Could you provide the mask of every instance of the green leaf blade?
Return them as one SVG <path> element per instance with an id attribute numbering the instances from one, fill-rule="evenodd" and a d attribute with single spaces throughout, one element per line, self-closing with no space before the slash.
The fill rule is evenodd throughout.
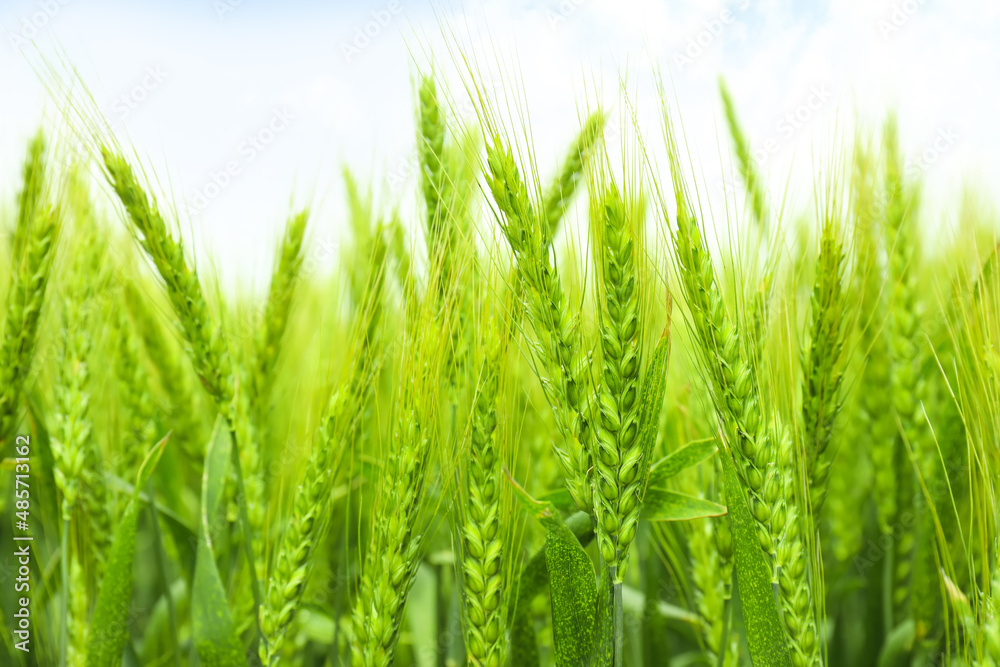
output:
<path id="1" fill-rule="evenodd" d="M 722 451 L 721 458 L 724 470 L 728 515 L 733 538 L 735 569 L 740 602 L 743 614 L 748 647 L 753 664 L 780 667 L 791 667 L 791 660 L 786 638 L 771 584 L 771 573 L 756 533 L 756 527 L 737 475 L 734 461 L 729 451 Z"/>
<path id="2" fill-rule="evenodd" d="M 243 650 L 238 638 L 224 588 L 216 564 L 212 544 L 211 527 L 218 512 L 224 486 L 231 442 L 228 430 L 220 416 L 216 422 L 206 453 L 203 478 L 201 518 L 192 595 L 192 621 L 194 645 L 203 666 L 208 667 L 235 667 L 246 664 Z"/>
<path id="3" fill-rule="evenodd" d="M 97 603 L 88 641 L 87 667 L 109 667 L 121 665 L 124 648 L 127 640 L 130 623 L 129 614 L 133 584 L 132 574 L 135 552 L 137 524 L 139 505 L 133 498 L 129 503 L 116 530 L 106 567 L 106 573 L 99 591 Z"/>
<path id="4" fill-rule="evenodd" d="M 664 400 L 670 349 L 670 340 L 669 329 L 666 329 L 655 347 L 643 380 L 639 417 L 641 450 L 647 462 L 652 455 L 655 445 L 659 423 L 659 417 Z"/>
<path id="5" fill-rule="evenodd" d="M 596 639 L 598 603 L 597 581 L 592 561 L 571 528 L 560 517 L 554 505 L 533 498 L 507 474 L 515 490 L 515 495 L 526 510 L 539 520 L 546 532 L 544 551 L 552 601 L 552 617 L 556 667 L 577 667 L 588 664 L 594 651 Z"/>
<path id="6" fill-rule="evenodd" d="M 140 465 L 137 475 L 137 481 L 134 492 L 137 495 L 141 492 L 152 475 L 160 461 L 166 445 L 172 433 L 168 433 L 147 453 Z"/>
<path id="7" fill-rule="evenodd" d="M 597 585 L 592 562 L 571 530 L 556 516 L 546 516 L 541 519 L 546 530 L 545 555 L 549 575 L 552 600 L 553 629 L 556 664 L 561 667 L 576 667 L 587 663 L 594 647 L 597 601 Z"/>
<path id="8" fill-rule="evenodd" d="M 131 624 L 136 619 L 130 618 L 133 583 L 132 575 L 136 548 L 136 537 L 140 504 L 138 496 L 142 487 L 155 470 L 167 440 L 163 438 L 145 457 L 133 497 L 128 503 L 115 532 L 106 567 L 106 573 L 100 587 L 88 642 L 87 667 L 110 667 L 120 665 Z"/>
<path id="9" fill-rule="evenodd" d="M 691 442 L 660 460 L 652 467 L 649 480 L 649 487 L 663 487 L 668 479 L 711 458 L 717 451 L 717 446 L 714 437 Z"/>
<path id="10" fill-rule="evenodd" d="M 716 517 L 726 515 L 727 507 L 709 501 L 681 493 L 659 488 L 651 488 L 647 490 L 643 505 L 641 518 L 648 521 L 682 521 L 708 517 Z"/>

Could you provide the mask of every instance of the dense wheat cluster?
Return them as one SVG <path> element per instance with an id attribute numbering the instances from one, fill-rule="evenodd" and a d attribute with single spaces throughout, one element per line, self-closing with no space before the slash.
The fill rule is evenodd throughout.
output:
<path id="1" fill-rule="evenodd" d="M 661 106 L 661 127 L 638 128 L 628 100 L 586 113 L 552 173 L 539 169 L 525 120 L 469 74 L 476 121 L 460 118 L 438 80 L 418 76 L 414 94 L 419 207 L 387 199 L 344 171 L 346 236 L 332 276 L 313 270 L 310 209 L 292 211 L 276 246 L 267 289 L 258 297 L 232 295 L 182 241 L 183 218 L 133 157 L 74 106 L 64 120 L 75 132 L 41 131 L 28 147 L 18 197 L 4 211 L 0 417 L 2 542 L 30 533 L 32 651 L 18 650 L 14 561 L 0 556 L 4 664 L 79 665 L 626 666 L 681 665 L 1000 665 L 1000 559 L 996 487 L 1000 473 L 1000 279 L 997 220 L 971 195 L 958 202 L 949 225 L 940 228 L 921 213 L 921 183 L 907 171 L 893 116 L 818 162 L 811 208 L 793 215 L 774 205 L 724 84 L 719 107 L 742 192 L 712 216 L 671 104 Z M 30 468 L 30 504 L 22 503 L 14 473 Z"/>

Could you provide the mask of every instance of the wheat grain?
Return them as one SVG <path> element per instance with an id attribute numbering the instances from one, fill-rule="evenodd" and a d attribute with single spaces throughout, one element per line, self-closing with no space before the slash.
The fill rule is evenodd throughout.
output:
<path id="1" fill-rule="evenodd" d="M 354 352 L 345 380 L 329 398 L 305 466 L 303 481 L 296 489 L 288 525 L 280 535 L 273 557 L 273 565 L 259 617 L 261 631 L 266 640 L 257 650 L 263 665 L 278 664 L 285 642 L 285 637 L 295 618 L 316 562 L 316 550 L 321 546 L 329 526 L 332 499 L 331 494 L 345 455 L 356 438 L 363 415 L 363 407 L 378 369 L 379 358 L 371 351 L 368 335 L 377 325 L 374 321 L 381 313 L 383 273 L 377 268 L 365 292 L 366 307 L 362 308 L 352 330 L 351 347 Z"/>
<path id="2" fill-rule="evenodd" d="M 256 618 L 260 606 L 261 592 L 255 569 L 254 542 L 255 537 L 247 506 L 248 495 L 245 488 L 241 462 L 243 457 L 254 454 L 240 446 L 236 419 L 235 378 L 228 347 L 218 323 L 212 319 L 197 273 L 188 265 L 180 242 L 172 238 L 153 198 L 146 194 L 125 157 L 102 144 L 101 151 L 106 177 L 128 214 L 135 237 L 157 269 L 178 319 L 195 370 L 214 402 L 217 410 L 227 422 L 233 442 L 232 461 L 235 472 L 238 507 L 247 564 L 249 570 Z"/>
<path id="3" fill-rule="evenodd" d="M 44 141 L 40 132 L 31 142 L 24 168 L 24 183 L 19 200 L 18 216 L 12 251 L 12 272 L 0 353 L 0 441 L 6 441 L 17 424 L 21 396 L 25 379 L 29 372 L 38 334 L 39 324 L 61 225 L 59 211 L 47 207 L 44 201 Z"/>
<path id="4" fill-rule="evenodd" d="M 398 371 L 401 376 L 392 399 L 395 405 L 389 449 L 381 460 L 382 468 L 371 516 L 371 538 L 367 549 L 352 613 L 353 639 L 351 657 L 354 667 L 386 667 L 392 664 L 402 624 L 404 608 L 425 548 L 425 539 L 434 511 L 429 496 L 435 483 L 440 448 L 438 426 L 431 416 L 438 409 L 440 397 L 436 388 L 441 384 L 452 313 L 445 305 L 443 312 L 434 301 L 430 286 L 418 309 L 408 308 L 404 339 L 400 344 Z"/>
<path id="5" fill-rule="evenodd" d="M 203 411 L 197 394 L 196 377 L 191 369 L 189 360 L 173 344 L 163 326 L 149 306 L 146 297 L 139 293 L 136 285 L 129 281 L 124 286 L 124 302 L 147 358 L 153 363 L 161 387 L 168 396 L 170 430 L 173 434 L 171 440 L 186 451 L 194 460 L 202 460 L 204 456 L 204 434 L 198 416 Z"/>
<path id="6" fill-rule="evenodd" d="M 886 155 L 885 187 L 886 193 L 886 227 L 888 250 L 888 279 L 892 289 L 892 307 L 887 324 L 888 355 L 890 360 L 889 386 L 892 408 L 898 422 L 899 434 L 893 440 L 893 469 L 896 482 L 896 512 L 913 505 L 916 484 L 907 449 L 920 450 L 922 436 L 920 407 L 924 386 L 920 373 L 923 351 L 919 339 L 919 329 L 924 309 L 918 298 L 916 265 L 919 255 L 913 210 L 916 201 L 913 195 L 904 190 L 902 158 L 899 154 L 897 132 L 894 118 L 890 117 L 885 129 Z M 912 529 L 908 525 L 895 545 L 894 562 L 894 619 L 905 615 L 915 539 Z"/>
<path id="7" fill-rule="evenodd" d="M 256 329 L 254 357 L 253 392 L 252 404 L 256 422 L 261 427 L 265 426 L 271 388 L 284 334 L 287 328 L 293 296 L 303 261 L 302 245 L 309 216 L 308 210 L 304 210 L 291 217 L 286 224 L 284 236 L 279 247 L 260 326 Z"/>
<path id="8" fill-rule="evenodd" d="M 274 564 L 260 611 L 260 629 L 266 640 L 259 648 L 260 661 L 265 665 L 277 664 L 287 630 L 295 615 L 316 562 L 315 550 L 321 545 L 327 531 L 330 514 L 331 493 L 349 440 L 354 434 L 349 413 L 357 409 L 349 388 L 345 387 L 332 396 L 307 461 L 302 484 L 297 487 L 289 523 L 279 539 Z"/>
<path id="9" fill-rule="evenodd" d="M 725 435 L 732 441 L 740 482 L 747 490 L 749 508 L 758 525 L 758 535 L 763 549 L 772 556 L 774 580 L 779 586 L 783 618 L 795 665 L 815 664 L 819 659 L 819 640 L 814 619 L 812 591 L 806 578 L 802 517 L 795 504 L 794 484 L 796 467 L 791 439 L 777 412 L 764 401 L 753 360 L 746 350 L 754 346 L 745 342 L 752 332 L 741 331 L 727 316 L 711 258 L 702 238 L 681 174 L 678 153 L 668 119 L 667 136 L 677 213 L 677 227 L 674 237 L 676 256 L 701 358 L 710 381 L 712 397 Z"/>
<path id="10" fill-rule="evenodd" d="M 828 216 L 823 225 L 815 278 L 811 298 L 811 318 L 808 356 L 804 370 L 802 395 L 807 467 L 809 471 L 810 493 L 813 514 L 818 515 L 824 501 L 831 462 L 826 453 L 832 436 L 833 425 L 842 401 L 839 391 L 843 378 L 845 325 L 847 305 L 843 288 L 844 251 L 832 216 Z"/>
<path id="11" fill-rule="evenodd" d="M 550 239 L 554 236 L 564 216 L 573 195 L 595 148 L 602 138 L 602 133 L 606 118 L 602 112 L 598 111 L 589 116 L 565 158 L 560 170 L 544 195 L 542 209 L 542 220 Z"/>
<path id="12" fill-rule="evenodd" d="M 589 454 L 589 422 L 591 391 L 586 373 L 591 355 L 583 351 L 579 334 L 579 317 L 571 313 L 558 273 L 551 256 L 547 229 L 541 227 L 512 154 L 503 144 L 499 136 L 495 136 L 492 144 L 487 146 L 487 159 L 490 188 L 496 203 L 504 217 L 501 227 L 517 259 L 518 272 L 528 287 L 527 299 L 537 338 L 537 353 L 546 375 L 542 382 L 553 408 L 564 442 L 562 446 L 555 445 L 554 450 L 567 473 L 567 486 L 579 508 L 589 511 L 593 504 L 589 471 L 591 466 Z"/>
<path id="13" fill-rule="evenodd" d="M 505 660 L 505 595 L 504 542 L 509 522 L 501 513 L 501 491 L 502 487 L 500 433 L 498 429 L 498 406 L 500 377 L 505 360 L 505 346 L 503 336 L 486 323 L 485 350 L 475 394 L 470 434 L 464 518 L 462 526 L 463 548 L 463 572 L 467 643 L 470 666 L 499 667 Z"/>
<path id="14" fill-rule="evenodd" d="M 443 115 L 439 104 L 435 79 L 430 76 L 423 76 L 421 80 L 419 90 L 419 128 L 418 145 L 421 167 L 420 182 L 426 208 L 426 227 L 428 238 L 429 254 L 433 257 L 441 256 L 440 262 L 448 256 L 448 238 L 450 230 L 446 223 L 447 183 L 444 164 L 445 136 L 445 125 Z"/>
<path id="15" fill-rule="evenodd" d="M 211 317 L 197 273 L 188 265 L 180 242 L 172 238 L 154 200 L 145 193 L 126 158 L 105 147 L 102 151 L 103 160 L 109 182 L 126 210 L 140 245 L 155 265 L 176 313 L 196 371 L 202 382 L 218 406 L 219 412 L 232 422 L 234 389 L 230 358 L 220 329 Z"/>
<path id="16" fill-rule="evenodd" d="M 424 537 L 415 530 L 426 479 L 426 461 L 429 443 L 412 410 L 407 408 L 395 431 L 396 448 L 386 463 L 387 496 L 382 499 L 373 518 L 373 537 L 364 569 L 353 616 L 354 640 L 352 648 L 352 664 L 356 667 L 386 667 L 392 664 L 406 600 L 415 578 Z"/>
<path id="17" fill-rule="evenodd" d="M 598 546 L 604 560 L 612 570 L 616 582 L 620 582 L 631 543 L 635 535 L 651 452 L 643 451 L 639 435 L 639 380 L 642 327 L 636 253 L 640 252 L 642 220 L 623 198 L 612 183 L 601 196 L 592 215 L 597 221 L 595 247 L 601 274 L 600 284 L 602 295 L 600 321 L 602 372 L 598 394 L 599 418 L 593 441 L 593 458 L 595 470 L 594 508 L 598 527 Z"/>
<path id="18" fill-rule="evenodd" d="M 739 122 L 736 112 L 735 104 L 724 80 L 720 78 L 719 83 L 720 95 L 722 99 L 727 124 L 739 164 L 740 172 L 744 182 L 751 212 L 756 223 L 763 230 L 768 227 L 769 221 L 764 189 L 751 150 L 750 142 Z"/>

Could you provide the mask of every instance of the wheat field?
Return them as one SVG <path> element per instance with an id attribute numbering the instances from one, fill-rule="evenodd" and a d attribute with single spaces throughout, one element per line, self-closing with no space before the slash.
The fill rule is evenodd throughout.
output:
<path id="1" fill-rule="evenodd" d="M 996 487 L 1000 479 L 1000 229 L 988 203 L 956 192 L 952 226 L 940 229 L 921 212 L 921 181 L 905 168 L 895 116 L 845 139 L 817 164 L 808 210 L 791 214 L 767 188 L 740 123 L 738 103 L 719 82 L 726 158 L 743 185 L 721 212 L 708 207 L 681 128 L 682 103 L 662 102 L 657 127 L 639 127 L 625 98 L 613 108 L 590 107 L 554 173 L 539 170 L 526 119 L 469 78 L 474 118 L 461 118 L 436 76 L 420 73 L 413 90 L 420 207 L 411 212 L 346 170 L 348 236 L 331 275 L 313 270 L 311 206 L 290 210 L 264 293 L 235 296 L 184 241 L 178 208 L 134 153 L 77 106 L 28 145 L 17 196 L 3 217 L 0 366 L 1 522 L 0 593 L 4 665 L 271 665 L 434 666 L 1000 665 L 1000 552 Z M 605 141 L 610 122 L 629 130 Z"/>

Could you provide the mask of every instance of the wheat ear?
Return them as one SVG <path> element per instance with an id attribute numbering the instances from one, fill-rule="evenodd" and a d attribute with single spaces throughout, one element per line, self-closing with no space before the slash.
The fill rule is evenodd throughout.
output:
<path id="1" fill-rule="evenodd" d="M 807 466 L 813 515 L 818 516 L 825 498 L 831 462 L 827 450 L 832 437 L 834 421 L 841 406 L 840 388 L 843 380 L 844 344 L 847 304 L 843 281 L 845 256 L 833 214 L 828 214 L 824 222 L 820 242 L 820 250 L 811 297 L 811 317 L 808 353 L 803 379 L 803 419 Z"/>
<path id="2" fill-rule="evenodd" d="M 740 330 L 727 316 L 711 257 L 701 235 L 681 174 L 677 148 L 668 123 L 669 150 L 677 213 L 677 227 L 674 237 L 677 260 L 701 357 L 708 375 L 714 403 L 726 436 L 732 441 L 740 481 L 747 491 L 749 508 L 757 524 L 761 547 L 774 559 L 773 580 L 779 587 L 784 622 L 795 666 L 815 664 L 819 659 L 819 641 L 813 613 L 813 601 L 805 567 L 805 551 L 801 516 L 795 505 L 794 481 L 796 469 L 792 441 L 779 415 L 762 400 L 755 365 L 748 350 L 754 347 L 746 342 L 750 332 Z"/>
<path id="3" fill-rule="evenodd" d="M 19 198 L 17 218 L 13 247 L 10 285 L 0 348 L 0 442 L 5 442 L 17 425 L 21 396 L 30 369 L 38 334 L 39 324 L 61 227 L 59 212 L 48 207 L 45 202 L 45 143 L 40 131 L 30 143 L 23 170 L 24 183 Z"/>
<path id="4" fill-rule="evenodd" d="M 641 221 L 612 183 L 595 204 L 593 214 L 596 236 L 594 246 L 602 276 L 599 283 L 601 294 L 600 327 L 602 368 L 598 398 L 599 414 L 593 440 L 593 457 L 595 472 L 594 506 L 598 529 L 598 547 L 604 560 L 620 582 L 631 543 L 635 535 L 651 452 L 643 452 L 639 432 L 641 337 L 640 299 L 636 255 L 640 246 Z"/>
<path id="5" fill-rule="evenodd" d="M 583 352 L 579 332 L 579 316 L 572 314 L 557 270 L 552 260 L 549 230 L 540 224 L 513 156 L 497 135 L 486 148 L 490 189 L 503 217 L 501 228 L 516 257 L 518 273 L 528 288 L 527 299 L 538 339 L 536 352 L 545 374 L 543 384 L 565 444 L 553 447 L 567 475 L 567 487 L 579 507 L 590 512 L 593 504 L 589 472 L 591 465 L 589 451 L 589 421 L 591 394 L 587 373 L 591 356 Z"/>

